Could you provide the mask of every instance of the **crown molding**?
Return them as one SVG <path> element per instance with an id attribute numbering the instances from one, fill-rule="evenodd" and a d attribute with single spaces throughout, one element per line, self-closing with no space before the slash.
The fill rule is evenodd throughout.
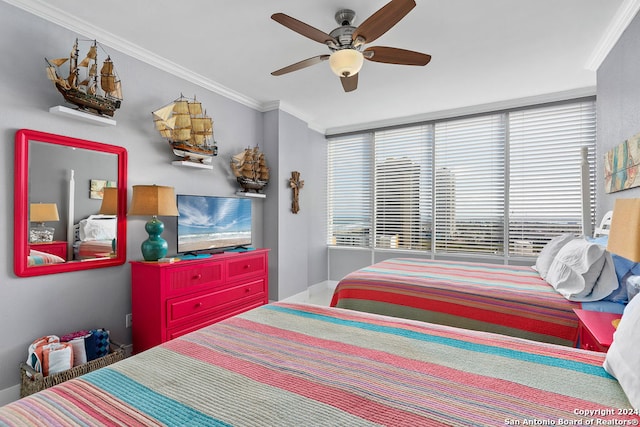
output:
<path id="1" fill-rule="evenodd" d="M 184 67 L 170 61 L 103 29 L 83 23 L 80 19 L 66 14 L 40 0 L 3 0 L 3 1 L 64 28 L 92 39 L 100 40 L 102 44 L 106 45 L 164 71 L 216 93 L 258 111 L 262 110 L 262 103 L 252 98 L 217 83 Z"/>
<path id="2" fill-rule="evenodd" d="M 326 130 L 327 129 L 317 124 L 312 122 L 308 116 L 299 110 L 286 103 L 282 101 L 270 101 L 262 104 L 262 109 L 259 111 L 264 112 L 276 110 L 282 111 L 292 115 L 297 118 L 305 122 L 310 129 L 320 133 L 324 135 Z"/>
<path id="3" fill-rule="evenodd" d="M 446 110 L 437 111 L 428 113 L 391 119 L 332 128 L 326 129 L 325 136 L 331 136 L 355 132 L 358 132 L 384 128 L 453 118 L 517 108 L 587 97 L 596 96 L 596 86 L 591 86 L 565 91 L 519 98 Z"/>
<path id="4" fill-rule="evenodd" d="M 605 59 L 608 54 L 612 49 L 635 16 L 640 9 L 640 0 L 625 0 L 618 10 L 585 65 L 585 68 L 591 71 L 596 71 Z"/>
<path id="5" fill-rule="evenodd" d="M 595 95 L 595 88 L 591 87 L 550 94 L 429 113 L 380 121 L 363 123 L 327 129 L 311 121 L 309 117 L 299 110 L 281 101 L 262 102 L 228 88 L 188 69 L 166 59 L 103 29 L 85 24 L 81 20 L 63 13 L 41 0 L 1 0 L 20 9 L 86 37 L 99 40 L 104 44 L 157 68 L 260 112 L 265 112 L 277 109 L 288 113 L 305 122 L 310 129 L 327 136 L 376 128 L 380 128 L 473 114 L 541 103 Z M 640 0 L 625 0 L 618 10 L 587 64 L 587 68 L 596 70 L 640 8 Z"/>

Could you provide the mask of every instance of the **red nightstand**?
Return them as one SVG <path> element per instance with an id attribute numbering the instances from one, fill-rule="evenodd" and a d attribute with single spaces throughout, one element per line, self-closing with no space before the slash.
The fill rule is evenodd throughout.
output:
<path id="1" fill-rule="evenodd" d="M 596 351 L 607 352 L 613 340 L 613 335 L 615 331 L 612 321 L 621 318 L 621 314 L 574 309 L 574 311 L 578 317 L 580 322 L 578 332 L 578 340 L 580 348 Z"/>
<path id="2" fill-rule="evenodd" d="M 53 242 L 39 243 L 29 243 L 29 249 L 33 249 L 38 251 L 47 253 L 58 256 L 66 260 L 67 258 L 67 241 L 51 241 Z"/>

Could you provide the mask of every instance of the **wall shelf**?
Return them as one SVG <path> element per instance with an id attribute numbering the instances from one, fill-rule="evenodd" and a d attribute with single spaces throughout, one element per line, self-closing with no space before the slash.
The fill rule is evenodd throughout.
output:
<path id="1" fill-rule="evenodd" d="M 88 122 L 102 126 L 116 126 L 116 120 L 105 116 L 100 116 L 74 109 L 59 105 L 49 108 L 49 112 L 53 114 L 69 117 L 83 121 Z"/>
<path id="2" fill-rule="evenodd" d="M 171 165 L 183 167 L 187 167 L 212 170 L 213 169 L 213 165 L 211 164 L 199 163 L 188 161 L 173 161 Z"/>
<path id="3" fill-rule="evenodd" d="M 266 194 L 249 192 L 239 191 L 238 192 L 237 190 L 236 195 L 244 197 L 259 198 L 266 198 Z"/>

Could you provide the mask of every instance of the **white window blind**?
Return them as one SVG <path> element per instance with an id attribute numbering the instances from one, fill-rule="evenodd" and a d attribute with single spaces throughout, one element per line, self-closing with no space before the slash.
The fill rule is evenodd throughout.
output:
<path id="1" fill-rule="evenodd" d="M 437 255 L 446 253 L 494 255 L 505 259 L 511 256 L 535 256 L 552 237 L 565 232 L 578 234 L 582 233 L 581 152 L 586 146 L 588 152 L 592 223 L 595 216 L 595 155 L 596 109 L 594 100 L 580 100 L 563 103 L 404 127 L 329 138 L 328 165 L 329 245 L 431 251 Z"/>
<path id="2" fill-rule="evenodd" d="M 509 115 L 510 156 L 509 201 L 509 250 L 512 255 L 535 255 L 554 236 L 565 232 L 578 234 L 582 233 L 581 178 L 581 148 L 589 148 L 590 182 L 591 200 L 595 200 L 595 156 L 596 116 L 595 101 L 580 102 L 512 112 Z M 595 216 L 592 202 L 591 217 Z"/>
<path id="3" fill-rule="evenodd" d="M 369 247 L 372 230 L 373 180 L 373 170 L 372 133 L 361 134 L 332 138 L 328 139 L 328 243 L 331 245 L 361 247 Z"/>
<path id="4" fill-rule="evenodd" d="M 504 253 L 504 217 L 505 131 L 504 114 L 494 114 L 469 118 L 435 123 L 435 252 L 458 253 L 458 252 L 500 254 Z"/>
<path id="5" fill-rule="evenodd" d="M 375 132 L 375 248 L 388 248 L 430 250 L 431 244 L 431 198 L 432 137 L 432 126 L 423 125 Z"/>

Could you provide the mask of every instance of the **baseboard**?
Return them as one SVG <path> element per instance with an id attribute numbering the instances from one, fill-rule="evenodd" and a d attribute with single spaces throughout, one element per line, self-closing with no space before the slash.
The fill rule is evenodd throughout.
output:
<path id="1" fill-rule="evenodd" d="M 20 397 L 20 384 L 7 388 L 0 390 L 0 406 L 10 403 L 19 399 Z"/>

